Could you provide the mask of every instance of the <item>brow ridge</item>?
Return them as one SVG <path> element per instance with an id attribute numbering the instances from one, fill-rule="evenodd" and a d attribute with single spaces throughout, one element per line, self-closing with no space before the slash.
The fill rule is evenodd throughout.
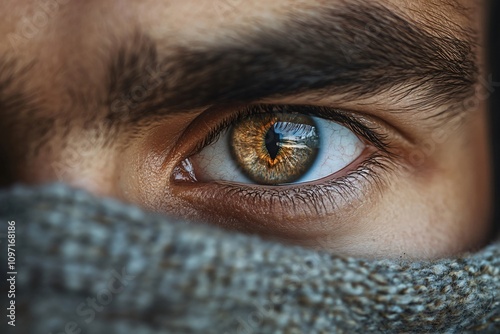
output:
<path id="1" fill-rule="evenodd" d="M 214 44 L 169 47 L 169 53 L 159 54 L 160 44 L 139 30 L 133 38 L 123 42 L 110 60 L 108 104 L 128 98 L 133 90 L 147 82 L 148 75 L 155 74 L 158 84 L 147 90 L 147 98 L 125 108 L 128 122 L 138 122 L 149 116 L 162 116 L 215 104 L 244 103 L 266 98 L 324 90 L 328 94 L 342 94 L 353 100 L 374 97 L 385 92 L 405 98 L 419 92 L 419 98 L 414 100 L 415 108 L 431 110 L 437 107 L 460 102 L 473 94 L 478 72 L 475 56 L 474 34 L 464 30 L 443 35 L 445 28 L 439 29 L 441 35 L 435 36 L 428 32 L 430 28 L 380 5 L 366 4 L 358 6 L 324 7 L 306 12 L 288 14 L 279 28 L 263 27 L 260 33 Z M 110 110 L 108 120 L 123 119 L 123 111 Z M 454 109 L 449 107 L 451 115 Z"/>

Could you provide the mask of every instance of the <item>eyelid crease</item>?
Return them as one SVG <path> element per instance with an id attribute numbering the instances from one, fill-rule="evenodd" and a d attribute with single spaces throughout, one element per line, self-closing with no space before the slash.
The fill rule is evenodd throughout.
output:
<path id="1" fill-rule="evenodd" d="M 374 113 L 359 111 L 349 110 L 348 114 L 353 115 L 352 118 L 356 118 L 367 119 L 371 122 L 376 122 L 381 124 L 385 127 L 390 129 L 394 133 L 408 144 L 412 146 L 419 144 L 417 139 L 409 133 L 400 127 L 394 125 L 378 115 Z M 339 109 L 335 108 L 336 111 L 342 114 L 347 114 L 343 109 Z M 370 128 L 369 125 L 364 124 L 364 126 Z M 386 146 L 390 148 L 390 143 Z"/>

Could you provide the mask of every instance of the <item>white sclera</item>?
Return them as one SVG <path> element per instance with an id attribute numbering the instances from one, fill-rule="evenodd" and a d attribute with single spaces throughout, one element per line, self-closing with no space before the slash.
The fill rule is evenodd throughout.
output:
<path id="1" fill-rule="evenodd" d="M 318 129 L 320 144 L 318 155 L 315 161 L 308 171 L 298 180 L 293 184 L 317 181 L 341 170 L 349 165 L 361 155 L 365 148 L 365 144 L 349 129 L 335 122 L 321 118 L 313 117 Z M 226 131 L 216 142 L 204 148 L 201 152 L 190 158 L 194 165 L 195 172 L 198 178 L 202 180 L 238 182 L 239 183 L 255 183 L 246 177 L 242 170 L 233 159 L 230 151 L 229 140 L 230 131 Z"/>

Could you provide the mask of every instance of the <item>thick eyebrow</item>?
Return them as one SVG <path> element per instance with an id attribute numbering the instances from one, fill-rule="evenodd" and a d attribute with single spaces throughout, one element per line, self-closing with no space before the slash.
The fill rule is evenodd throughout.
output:
<path id="1" fill-rule="evenodd" d="M 459 103 L 473 95 L 478 72 L 475 56 L 474 34 L 449 22 L 419 23 L 380 5 L 355 3 L 356 5 L 331 6 L 288 13 L 280 24 L 268 27 L 262 26 L 232 38 L 223 39 L 218 43 L 171 47 L 169 52 L 159 52 L 161 41 L 155 41 L 141 33 L 123 42 L 111 58 L 109 77 L 108 119 L 113 122 L 126 119 L 130 122 L 138 122 L 152 115 L 161 116 L 217 104 L 250 102 L 267 98 L 318 91 L 331 95 L 340 95 L 349 100 L 369 98 L 387 92 L 395 99 L 408 100 L 409 105 L 432 112 L 437 107 Z M 447 108 L 445 113 L 454 114 L 454 108 Z"/>

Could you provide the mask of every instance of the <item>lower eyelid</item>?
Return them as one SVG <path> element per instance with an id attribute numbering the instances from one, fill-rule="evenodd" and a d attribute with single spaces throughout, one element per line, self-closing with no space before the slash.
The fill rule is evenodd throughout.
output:
<path id="1" fill-rule="evenodd" d="M 381 186 L 392 168 L 392 163 L 389 157 L 376 152 L 372 149 L 365 153 L 350 165 L 356 166 L 349 170 L 349 165 L 343 172 L 343 176 L 334 175 L 312 183 L 281 186 L 256 186 L 224 182 L 197 182 L 193 183 L 179 182 L 172 189 L 174 194 L 189 203 L 194 209 L 202 212 L 210 221 L 223 226 L 228 225 L 241 224 L 235 229 L 247 231 L 260 231 L 267 234 L 294 233 L 306 229 L 312 233 L 315 229 L 320 230 L 321 220 L 352 209 L 353 203 L 361 203 L 369 196 L 374 196 L 376 191 L 381 191 Z"/>

